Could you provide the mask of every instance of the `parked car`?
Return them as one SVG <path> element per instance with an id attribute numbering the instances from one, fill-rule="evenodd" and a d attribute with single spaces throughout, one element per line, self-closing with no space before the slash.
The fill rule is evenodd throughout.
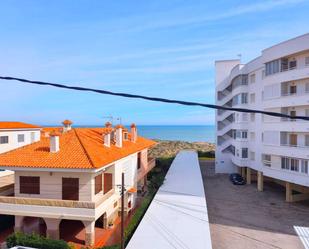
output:
<path id="1" fill-rule="evenodd" d="M 230 173 L 230 178 L 231 182 L 235 185 L 245 185 L 246 183 L 245 179 L 239 174 L 237 173 L 232 173 L 231 175 Z"/>

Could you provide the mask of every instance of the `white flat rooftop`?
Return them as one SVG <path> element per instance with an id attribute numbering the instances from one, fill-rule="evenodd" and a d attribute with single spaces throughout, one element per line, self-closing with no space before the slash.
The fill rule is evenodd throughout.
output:
<path id="1" fill-rule="evenodd" d="M 164 183 L 160 188 L 155 196 L 146 213 L 126 248 L 127 249 L 166 249 L 170 248 L 193 249 L 208 249 L 212 248 L 209 225 L 205 194 L 197 153 L 193 151 L 180 151 L 177 155 L 168 172 Z"/>

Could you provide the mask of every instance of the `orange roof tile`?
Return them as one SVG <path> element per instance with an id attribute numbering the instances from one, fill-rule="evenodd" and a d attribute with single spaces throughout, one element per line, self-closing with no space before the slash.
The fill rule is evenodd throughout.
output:
<path id="1" fill-rule="evenodd" d="M 62 134 L 58 131 L 54 130 L 50 132 L 49 135 L 50 136 L 59 136 Z"/>
<path id="2" fill-rule="evenodd" d="M 112 143 L 110 148 L 104 146 L 103 136 L 102 135 L 106 128 L 77 128 L 62 134 L 59 139 L 60 149 L 57 153 L 50 153 L 49 142 L 49 138 L 42 137 L 40 141 L 11 151 L 1 154 L 0 155 L 0 166 L 7 167 L 22 167 L 45 168 L 62 168 L 71 169 L 75 168 L 80 169 L 93 169 L 100 168 L 139 151 L 155 145 L 154 141 L 141 137 L 138 138 L 136 143 L 124 140 L 122 148 L 118 148 Z"/>
<path id="3" fill-rule="evenodd" d="M 34 128 L 41 128 L 40 126 L 29 124 L 21 122 L 15 122 L 5 121 L 1 121 L 0 124 L 0 129 L 16 129 L 31 128 L 31 129 Z"/>

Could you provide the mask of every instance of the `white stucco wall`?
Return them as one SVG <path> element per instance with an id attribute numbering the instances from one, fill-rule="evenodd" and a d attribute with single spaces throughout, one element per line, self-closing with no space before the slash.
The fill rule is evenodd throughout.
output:
<path id="1" fill-rule="evenodd" d="M 19 129 L 21 130 L 0 130 L 0 136 L 8 136 L 9 138 L 9 142 L 6 144 L 0 144 L 0 153 L 3 153 L 29 144 L 33 142 L 36 142 L 40 140 L 40 131 L 39 129 L 25 130 Z M 24 134 L 24 142 L 18 142 L 18 135 L 20 134 Z"/>

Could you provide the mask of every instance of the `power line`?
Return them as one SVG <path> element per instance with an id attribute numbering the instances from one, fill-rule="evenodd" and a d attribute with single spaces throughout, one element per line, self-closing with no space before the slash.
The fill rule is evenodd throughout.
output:
<path id="1" fill-rule="evenodd" d="M 0 79 L 5 80 L 12 80 L 21 82 L 29 84 L 41 85 L 46 86 L 51 86 L 59 88 L 80 91 L 84 91 L 93 92 L 101 94 L 117 96 L 128 98 L 142 99 L 150 101 L 167 103 L 183 105 L 188 106 L 198 106 L 203 107 L 220 110 L 234 111 L 238 112 L 249 113 L 257 113 L 277 117 L 287 118 L 296 120 L 296 119 L 309 121 L 309 117 L 305 116 L 293 116 L 285 114 L 274 112 L 243 108 L 236 108 L 211 104 L 202 103 L 196 102 L 185 101 L 170 99 L 140 95 L 126 93 L 118 92 L 114 92 L 106 90 L 96 89 L 77 86 L 71 86 L 62 84 L 39 81 L 30 80 L 21 78 L 0 76 Z"/>

